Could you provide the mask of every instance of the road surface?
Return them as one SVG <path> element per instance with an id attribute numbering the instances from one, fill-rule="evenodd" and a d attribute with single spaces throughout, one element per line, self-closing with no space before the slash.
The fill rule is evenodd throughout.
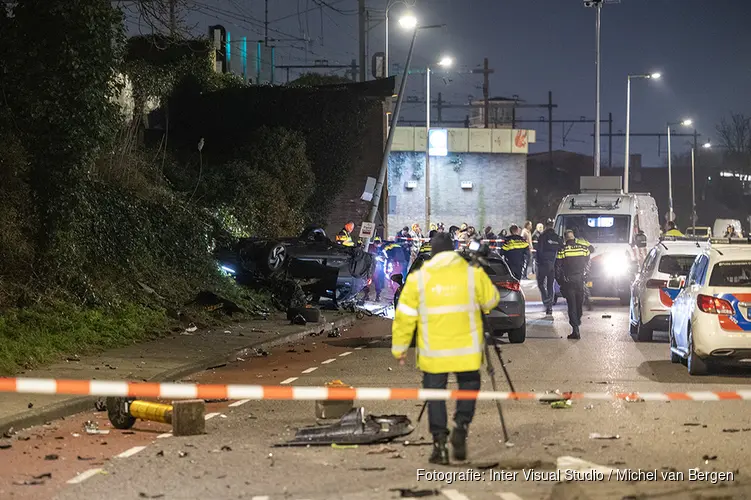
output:
<path id="1" fill-rule="evenodd" d="M 12 449 L 0 451 L 5 467 L 0 473 L 0 498 L 110 499 L 163 498 L 240 498 L 261 500 L 368 499 L 400 498 L 404 494 L 430 494 L 429 498 L 456 500 L 504 499 L 635 498 L 641 494 L 663 498 L 751 498 L 751 421 L 748 402 L 675 402 L 575 401 L 569 408 L 553 409 L 549 404 L 525 401 L 503 403 L 513 447 L 502 444 L 498 415 L 493 402 L 480 402 L 469 436 L 470 461 L 437 468 L 426 462 L 431 447 L 396 444 L 343 448 L 271 448 L 275 444 L 291 438 L 296 428 L 315 424 L 314 402 L 278 401 L 209 403 L 206 435 L 188 438 L 171 437 L 166 426 L 139 421 L 133 434 L 81 435 L 83 422 L 94 419 L 106 430 L 106 414 L 93 412 L 20 433 L 29 441 L 14 441 Z M 654 343 L 635 343 L 627 333 L 627 309 L 603 301 L 585 315 L 581 341 L 569 341 L 564 304 L 556 307 L 553 322 L 544 318 L 539 303 L 528 307 L 528 340 L 522 345 L 503 345 L 503 354 L 517 391 L 641 391 L 748 390 L 751 384 L 748 372 L 690 378 L 683 366 L 670 363 L 666 337 L 657 336 Z M 390 355 L 390 319 L 367 318 L 337 338 L 310 337 L 303 342 L 274 350 L 267 356 L 241 361 L 190 377 L 194 382 L 269 384 L 318 386 L 337 378 L 353 386 L 416 387 L 421 379 L 412 362 L 400 367 Z M 367 402 L 361 404 L 373 414 L 406 414 L 416 421 L 420 402 Z M 430 442 L 425 420 L 408 439 L 415 444 Z M 524 478 L 531 468 L 538 472 L 561 470 L 561 477 Z M 41 485 L 14 485 L 49 472 Z M 466 472 L 451 482 L 436 472 Z M 589 438 L 591 433 L 619 437 L 605 440 Z M 483 387 L 490 389 L 489 378 L 483 373 Z M 43 460 L 46 454 L 58 454 L 57 460 Z"/>

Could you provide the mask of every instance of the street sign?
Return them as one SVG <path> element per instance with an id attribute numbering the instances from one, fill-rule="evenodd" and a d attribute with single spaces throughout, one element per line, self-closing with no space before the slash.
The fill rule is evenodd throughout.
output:
<path id="1" fill-rule="evenodd" d="M 375 229 L 375 223 L 367 222 L 363 222 L 360 229 L 359 238 L 370 238 L 374 235 Z"/>
<path id="2" fill-rule="evenodd" d="M 385 52 L 378 52 L 373 55 L 372 60 L 372 74 L 374 78 L 385 78 Z"/>

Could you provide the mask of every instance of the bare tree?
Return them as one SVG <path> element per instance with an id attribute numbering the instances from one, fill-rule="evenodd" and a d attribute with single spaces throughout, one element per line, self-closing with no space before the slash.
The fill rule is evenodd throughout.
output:
<path id="1" fill-rule="evenodd" d="M 137 21 L 140 29 L 143 26 L 153 33 L 159 33 L 170 35 L 174 38 L 183 38 L 189 35 L 189 31 L 185 26 L 180 17 L 182 13 L 186 12 L 189 2 L 188 0 L 112 0 L 112 4 L 115 5 L 126 13 L 129 13 L 137 17 Z"/>
<path id="2" fill-rule="evenodd" d="M 726 168 L 727 167 L 736 173 L 751 173 L 751 117 L 748 117 L 741 113 L 732 113 L 729 119 L 723 118 L 720 123 L 716 128 L 719 137 L 720 145 L 724 151 Z"/>

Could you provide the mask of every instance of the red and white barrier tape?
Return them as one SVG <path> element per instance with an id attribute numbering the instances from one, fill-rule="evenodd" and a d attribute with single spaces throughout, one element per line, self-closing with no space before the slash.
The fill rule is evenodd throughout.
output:
<path id="1" fill-rule="evenodd" d="M 517 400 L 552 401 L 563 399 L 594 400 L 657 401 L 706 401 L 751 400 L 751 390 L 723 391 L 615 393 L 592 392 L 553 394 L 549 393 L 442 390 L 409 388 L 350 388 L 238 385 L 214 385 L 86 380 L 68 380 L 21 378 L 0 378 L 0 392 L 43 394 L 56 394 L 90 396 L 111 396 L 145 398 L 184 399 L 321 400 Z"/>

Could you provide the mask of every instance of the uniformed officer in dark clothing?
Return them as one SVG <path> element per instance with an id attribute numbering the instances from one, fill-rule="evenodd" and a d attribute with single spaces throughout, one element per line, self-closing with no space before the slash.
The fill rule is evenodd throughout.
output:
<path id="1" fill-rule="evenodd" d="M 538 242 L 538 247 L 536 255 L 538 271 L 537 274 L 537 281 L 543 302 L 545 306 L 547 315 L 551 315 L 553 303 L 555 296 L 554 284 L 555 280 L 555 266 L 558 253 L 562 246 L 562 241 L 554 229 L 554 223 L 552 219 L 547 219 L 545 230 L 539 235 Z"/>
<path id="2" fill-rule="evenodd" d="M 580 339 L 580 330 L 585 292 L 585 276 L 588 272 L 590 263 L 590 252 L 589 247 L 578 242 L 573 231 L 567 230 L 565 234 L 565 245 L 559 250 L 555 265 L 555 274 L 561 288 L 562 293 L 567 301 L 569 322 L 573 329 L 572 333 L 566 338 L 571 339 Z"/>
<path id="3" fill-rule="evenodd" d="M 520 236 L 520 228 L 516 225 L 512 225 L 509 229 L 510 235 L 506 239 L 501 248 L 500 254 L 505 260 L 513 276 L 520 280 L 525 276 L 526 269 L 530 252 L 529 244 L 527 240 Z"/>

